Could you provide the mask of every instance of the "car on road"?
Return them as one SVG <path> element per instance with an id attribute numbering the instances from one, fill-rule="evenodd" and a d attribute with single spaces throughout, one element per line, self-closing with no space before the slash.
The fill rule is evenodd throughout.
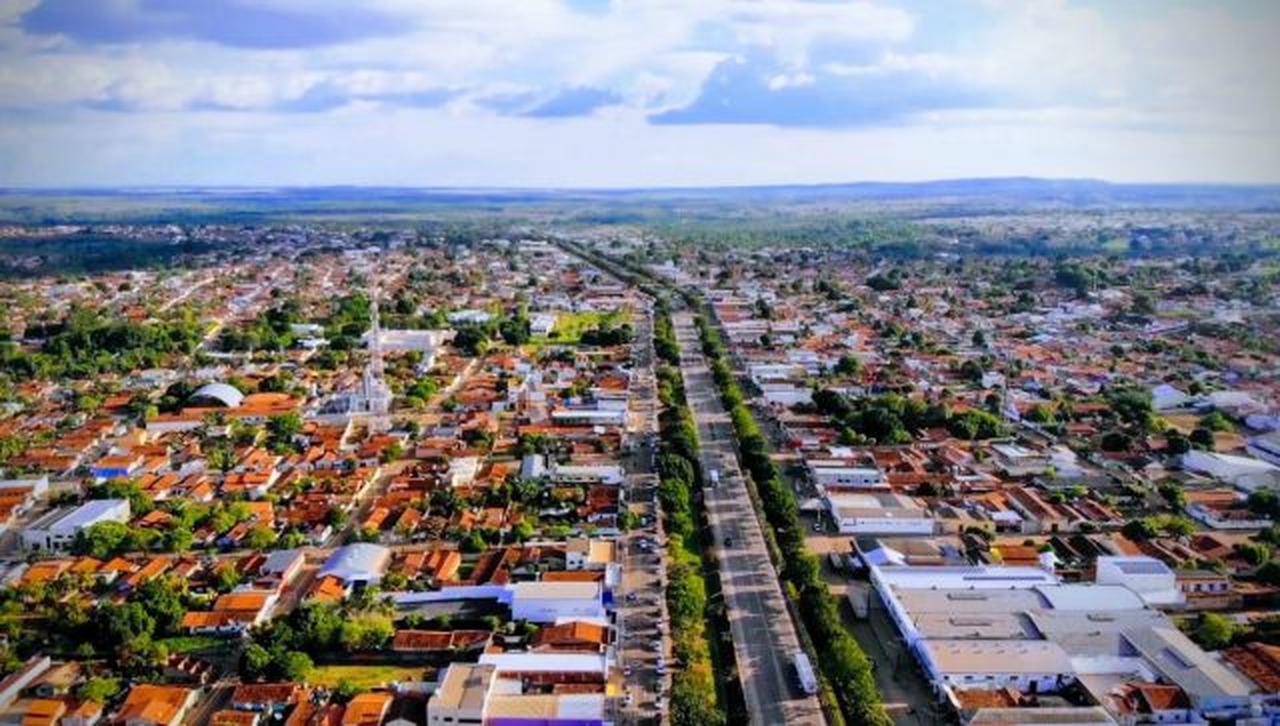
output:
<path id="1" fill-rule="evenodd" d="M 732 547 L 733 541 L 731 537 L 727 536 L 723 538 L 723 547 Z"/>
<path id="2" fill-rule="evenodd" d="M 626 601 L 629 603 L 633 603 L 637 602 L 640 598 L 639 594 L 635 592 L 629 592 L 626 596 Z"/>

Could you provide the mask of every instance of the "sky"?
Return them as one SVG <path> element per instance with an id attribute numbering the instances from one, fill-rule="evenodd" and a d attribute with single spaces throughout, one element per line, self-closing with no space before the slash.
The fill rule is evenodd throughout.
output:
<path id="1" fill-rule="evenodd" d="M 228 0 L 0 0 L 0 185 L 30 187 L 355 185 L 525 187 L 613 187 L 777 184 L 1026 176 L 1156 182 L 1280 183 L 1279 3 L 1272 0 Z"/>

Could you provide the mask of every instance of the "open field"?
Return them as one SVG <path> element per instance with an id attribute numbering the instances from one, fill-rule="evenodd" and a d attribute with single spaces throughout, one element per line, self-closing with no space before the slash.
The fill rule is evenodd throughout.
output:
<path id="1" fill-rule="evenodd" d="M 410 681 L 421 680 L 424 675 L 424 668 L 394 665 L 327 665 L 316 667 L 307 679 L 311 685 L 333 688 L 344 681 L 361 688 L 371 688 L 397 681 Z"/>

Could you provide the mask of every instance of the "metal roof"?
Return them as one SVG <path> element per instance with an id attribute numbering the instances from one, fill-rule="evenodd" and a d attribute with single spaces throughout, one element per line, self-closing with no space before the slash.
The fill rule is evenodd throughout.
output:
<path id="1" fill-rule="evenodd" d="M 244 399 L 244 394 L 234 387 L 225 383 L 209 383 L 199 388 L 190 396 L 189 400 L 202 399 L 212 399 L 220 402 L 228 408 L 235 408 L 240 406 Z"/>

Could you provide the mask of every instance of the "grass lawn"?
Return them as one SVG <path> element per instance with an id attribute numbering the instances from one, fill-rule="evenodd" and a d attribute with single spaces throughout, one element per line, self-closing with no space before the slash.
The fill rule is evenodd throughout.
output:
<path id="1" fill-rule="evenodd" d="M 227 649 L 237 640 L 233 638 L 225 638 L 210 636 L 180 636 L 160 640 L 159 642 L 165 645 L 171 654 L 184 654 L 223 649 Z"/>
<path id="2" fill-rule="evenodd" d="M 599 327 L 604 324 L 617 325 L 627 321 L 627 314 L 621 310 L 612 311 L 591 311 L 558 313 L 555 326 L 549 336 L 537 336 L 531 342 L 536 345 L 577 344 L 580 340 L 582 333 L 592 328 Z"/>
<path id="3" fill-rule="evenodd" d="M 343 680 L 361 688 L 371 688 L 397 681 L 416 681 L 424 678 L 425 670 L 421 667 L 390 665 L 322 665 L 314 668 L 307 680 L 312 685 L 334 688 Z"/>

